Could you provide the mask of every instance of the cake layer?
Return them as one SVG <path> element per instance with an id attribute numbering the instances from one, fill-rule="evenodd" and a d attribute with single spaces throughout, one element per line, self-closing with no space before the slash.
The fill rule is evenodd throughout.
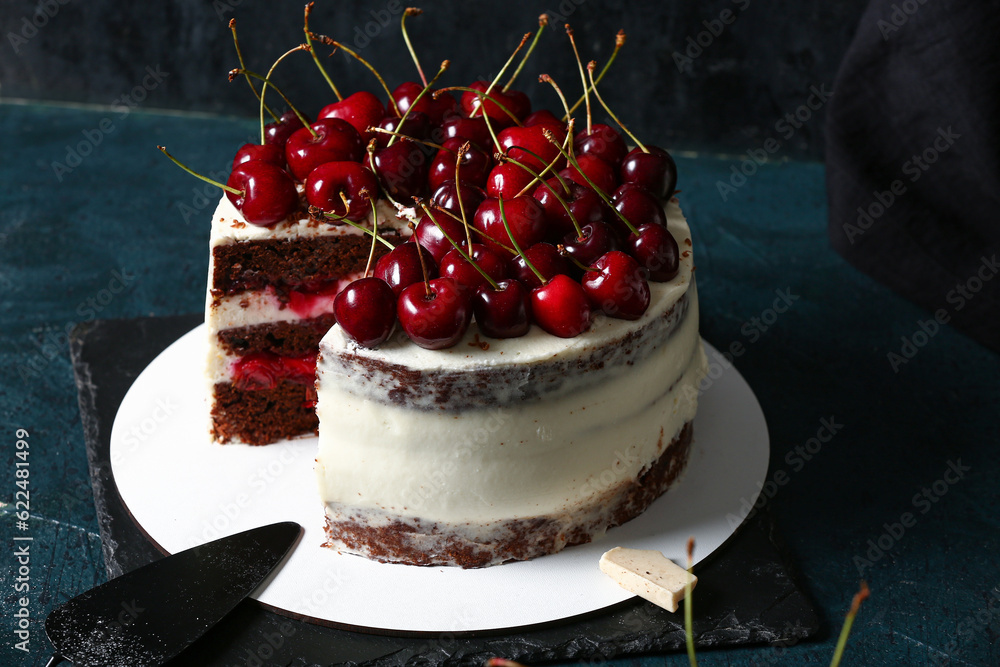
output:
<path id="1" fill-rule="evenodd" d="M 217 338 L 222 351 L 229 357 L 261 352 L 270 352 L 278 355 L 299 356 L 315 353 L 322 337 L 336 322 L 334 315 L 330 314 L 316 318 L 294 322 L 282 321 L 226 329 L 219 332 Z"/>
<path id="2" fill-rule="evenodd" d="M 211 410 L 212 434 L 216 442 L 224 443 L 235 441 L 253 445 L 263 445 L 291 435 L 312 433 L 316 432 L 318 424 L 314 409 L 315 392 L 311 386 L 282 380 L 273 389 L 242 390 L 229 383 L 217 383 L 212 387 L 213 397 Z"/>
<path id="3" fill-rule="evenodd" d="M 455 565 L 463 567 L 482 567 L 512 560 L 524 560 L 559 551 L 566 547 L 591 541 L 606 531 L 639 515 L 674 483 L 685 466 L 689 455 L 692 436 L 691 424 L 687 423 L 673 440 L 664 447 L 661 438 L 656 445 L 661 455 L 636 478 L 611 481 L 607 489 L 589 501 L 557 513 L 482 523 L 445 524 L 383 511 L 360 511 L 348 506 L 328 505 L 326 520 L 327 546 L 384 562 L 403 562 L 416 565 Z"/>

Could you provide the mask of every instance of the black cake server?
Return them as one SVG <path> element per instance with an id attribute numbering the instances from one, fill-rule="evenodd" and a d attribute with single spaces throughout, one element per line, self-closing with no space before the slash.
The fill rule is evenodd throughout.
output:
<path id="1" fill-rule="evenodd" d="M 70 600 L 51 612 L 45 622 L 46 632 L 56 652 L 46 665 L 51 667 L 65 660 L 79 667 L 124 666 L 134 667 L 160 665 L 177 655 L 225 616 L 260 584 L 282 560 L 301 536 L 303 528 L 294 522 L 280 522 L 243 532 L 171 555 L 116 578 Z"/>

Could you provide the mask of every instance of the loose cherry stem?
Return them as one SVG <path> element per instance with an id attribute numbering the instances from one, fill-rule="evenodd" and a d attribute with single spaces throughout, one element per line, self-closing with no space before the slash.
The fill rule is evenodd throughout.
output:
<path id="1" fill-rule="evenodd" d="M 299 111 L 276 85 L 271 82 L 269 76 L 263 76 L 255 72 L 248 70 L 235 69 L 230 71 L 229 75 L 230 81 L 241 74 L 246 74 L 247 76 L 255 78 L 264 82 L 262 87 L 260 99 L 261 99 L 260 117 L 261 129 L 261 143 L 265 142 L 264 126 L 263 119 L 264 95 L 268 86 L 272 87 L 282 98 L 299 119 L 304 127 L 308 130 L 313 137 L 317 137 L 317 133 L 311 128 L 309 123 L 303 114 Z M 299 50 L 294 48 L 292 51 Z"/>
<path id="2" fill-rule="evenodd" d="M 236 21 L 233 17 L 228 24 L 231 31 L 237 56 L 240 64 L 240 68 L 245 69 L 245 64 L 238 39 L 236 29 Z M 252 79 L 247 75 L 245 78 L 256 99 L 260 100 L 261 96 L 256 89 Z M 279 121 L 278 117 L 270 108 L 265 105 L 265 109 L 274 121 Z"/>
<path id="3" fill-rule="evenodd" d="M 870 595 L 870 591 L 865 581 L 861 581 L 860 588 L 853 598 L 851 606 L 845 619 L 831 663 L 831 667 L 838 667 L 843 655 L 853 622 L 859 610 L 861 605 Z"/>
<path id="4" fill-rule="evenodd" d="M 406 26 L 406 19 L 410 16 L 417 16 L 422 14 L 423 10 L 413 7 L 409 7 L 404 10 L 401 20 L 401 29 L 404 39 L 407 48 L 415 65 L 425 89 L 429 86 L 421 66 L 419 60 L 411 43 Z"/>
<path id="5" fill-rule="evenodd" d="M 588 137 L 591 133 L 592 119 L 587 80 L 584 73 L 582 64 L 575 41 L 573 30 L 567 22 L 565 29 L 571 43 L 576 61 L 577 61 L 580 77 L 584 92 L 584 97 L 586 108 L 586 133 Z"/>
<path id="6" fill-rule="evenodd" d="M 502 158 L 519 166 L 535 178 L 523 189 L 516 196 L 524 195 L 533 186 L 537 183 L 540 183 L 549 189 L 567 213 L 578 236 L 582 236 L 582 231 L 577 220 L 565 200 L 550 186 L 542 179 L 540 174 L 536 172 L 521 162 L 507 155 L 497 155 L 498 159 Z M 517 148 L 526 152 L 538 158 L 537 154 L 534 153 L 528 149 L 518 146 L 513 146 L 510 148 Z M 563 186 L 568 193 L 568 187 L 562 179 L 556 173 L 556 177 Z M 549 166 L 550 168 L 561 156 L 557 156 Z"/>
<path id="7" fill-rule="evenodd" d="M 548 282 L 527 257 L 520 247 L 516 239 L 512 233 L 505 214 L 503 197 L 498 198 L 501 219 L 506 232 L 512 243 L 517 254 L 522 257 L 529 269 L 536 275 L 542 285 L 544 285 Z"/>
<path id="8" fill-rule="evenodd" d="M 344 99 L 323 66 L 312 46 L 312 40 L 314 36 L 309 29 L 309 18 L 315 2 L 309 2 L 304 9 L 304 31 L 306 43 L 309 47 L 312 58 L 319 70 L 339 101 Z"/>
<path id="9" fill-rule="evenodd" d="M 395 100 L 384 79 L 374 67 L 366 60 L 353 50 L 343 44 L 324 35 L 313 35 L 313 37 L 326 45 L 335 47 L 343 50 L 360 62 L 374 74 L 385 91 L 391 103 L 396 116 L 399 117 L 401 114 Z"/>
<path id="10" fill-rule="evenodd" d="M 525 33 L 520 42 L 499 72 L 484 92 L 485 94 L 489 94 L 511 64 L 516 55 L 523 47 L 527 40 L 531 35 L 531 33 Z M 485 117 L 484 105 L 480 99 L 480 110 Z"/>
<path id="11" fill-rule="evenodd" d="M 547 14 L 543 13 L 538 18 L 539 29 L 537 30 L 533 39 L 527 50 L 521 60 L 518 66 L 506 84 L 500 92 L 507 92 L 517 78 L 527 61 L 530 57 L 538 42 L 543 30 L 548 24 L 548 18 Z"/>
<path id="12" fill-rule="evenodd" d="M 693 601 L 692 596 L 693 590 L 691 578 L 690 576 L 686 579 L 685 588 L 685 605 L 684 616 L 686 644 L 689 661 L 691 667 L 697 667 L 697 661 L 695 651 L 693 632 Z M 694 537 L 689 537 L 687 544 L 687 572 L 692 575 L 693 565 Z"/>
<path id="13" fill-rule="evenodd" d="M 482 97 L 494 104 L 502 111 L 511 118 L 514 123 L 519 126 L 523 126 L 520 120 L 502 103 L 487 93 L 470 87 L 458 86 L 450 86 L 452 87 L 442 88 L 437 90 L 431 95 L 436 99 L 441 95 L 447 92 L 455 91 L 468 92 L 472 92 L 480 97 L 480 109 L 483 106 Z"/>
<path id="14" fill-rule="evenodd" d="M 467 141 L 460 146 L 457 153 L 455 171 L 455 179 L 456 197 L 458 198 L 460 211 L 462 222 L 465 228 L 467 242 L 470 248 L 472 244 L 470 227 L 468 223 L 463 200 L 462 202 L 460 183 L 460 167 L 465 154 L 471 149 L 471 142 Z"/>
<path id="15" fill-rule="evenodd" d="M 648 149 L 635 137 L 611 110 L 601 97 L 597 90 L 596 84 L 593 77 L 593 71 L 596 67 L 596 61 L 589 61 L 587 69 L 594 94 L 603 108 L 619 126 L 635 143 L 644 153 L 649 153 Z M 588 136 L 590 129 L 588 125 Z"/>
<path id="16" fill-rule="evenodd" d="M 238 195 L 244 195 L 245 191 L 226 185 L 197 173 L 182 163 L 173 156 L 162 146 L 157 145 L 157 148 L 172 161 L 178 166 L 188 173 L 208 183 L 216 186 L 230 193 Z"/>
<path id="17" fill-rule="evenodd" d="M 462 249 L 458 243 L 451 237 L 437 221 L 430 209 L 421 200 L 414 198 L 415 203 L 427 214 L 433 223 L 439 230 L 442 234 L 467 262 L 471 264 L 489 283 L 494 289 L 499 290 L 499 286 L 473 259 L 466 251 Z"/>
<path id="18" fill-rule="evenodd" d="M 638 234 L 637 230 L 618 209 L 614 207 L 608 195 L 595 184 L 580 167 L 575 158 L 560 147 L 559 151 L 576 169 L 579 174 L 583 177 L 595 192 L 610 208 L 614 210 L 619 218 L 633 234 Z M 549 141 L 558 147 L 558 143 L 551 131 L 546 128 L 543 133 Z"/>
<path id="19" fill-rule="evenodd" d="M 429 86 L 434 84 L 441 75 L 447 70 L 450 65 L 450 60 L 444 60 L 441 64 L 440 69 L 428 85 L 424 79 L 424 87 L 421 91 L 411 103 L 406 112 L 401 116 L 399 121 L 395 127 L 395 131 L 398 132 L 411 111 L 412 111 L 423 96 L 430 90 Z M 392 137 L 387 144 L 390 146 L 396 141 L 398 135 Z"/>
<path id="20" fill-rule="evenodd" d="M 624 45 L 626 41 L 626 33 L 620 29 L 616 36 L 616 41 L 614 50 L 602 69 L 596 80 L 599 83 L 603 78 L 613 62 L 616 58 L 620 50 Z M 584 96 L 581 96 L 569 110 L 569 114 L 563 118 L 564 121 L 568 120 L 570 114 L 577 109 L 584 100 Z"/>

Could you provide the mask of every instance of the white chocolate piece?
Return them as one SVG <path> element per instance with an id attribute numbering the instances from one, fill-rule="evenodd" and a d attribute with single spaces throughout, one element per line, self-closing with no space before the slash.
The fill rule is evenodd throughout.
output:
<path id="1" fill-rule="evenodd" d="M 617 547 L 604 553 L 600 560 L 600 569 L 624 589 L 672 612 L 677 610 L 679 602 L 685 597 L 685 585 L 690 579 L 692 590 L 697 583 L 697 577 L 689 573 L 659 552 L 654 550 L 642 550 Z"/>

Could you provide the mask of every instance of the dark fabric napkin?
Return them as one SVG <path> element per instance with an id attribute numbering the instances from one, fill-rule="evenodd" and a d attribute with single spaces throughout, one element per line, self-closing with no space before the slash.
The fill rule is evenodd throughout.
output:
<path id="1" fill-rule="evenodd" d="M 916 352 L 947 322 L 994 351 L 1000 352 L 1000 4 L 995 0 L 872 0 L 863 17 L 836 79 L 827 119 L 827 182 L 830 214 L 829 235 L 832 246 L 851 264 L 927 310 L 927 317 L 916 320 L 897 346 L 902 357 Z"/>

